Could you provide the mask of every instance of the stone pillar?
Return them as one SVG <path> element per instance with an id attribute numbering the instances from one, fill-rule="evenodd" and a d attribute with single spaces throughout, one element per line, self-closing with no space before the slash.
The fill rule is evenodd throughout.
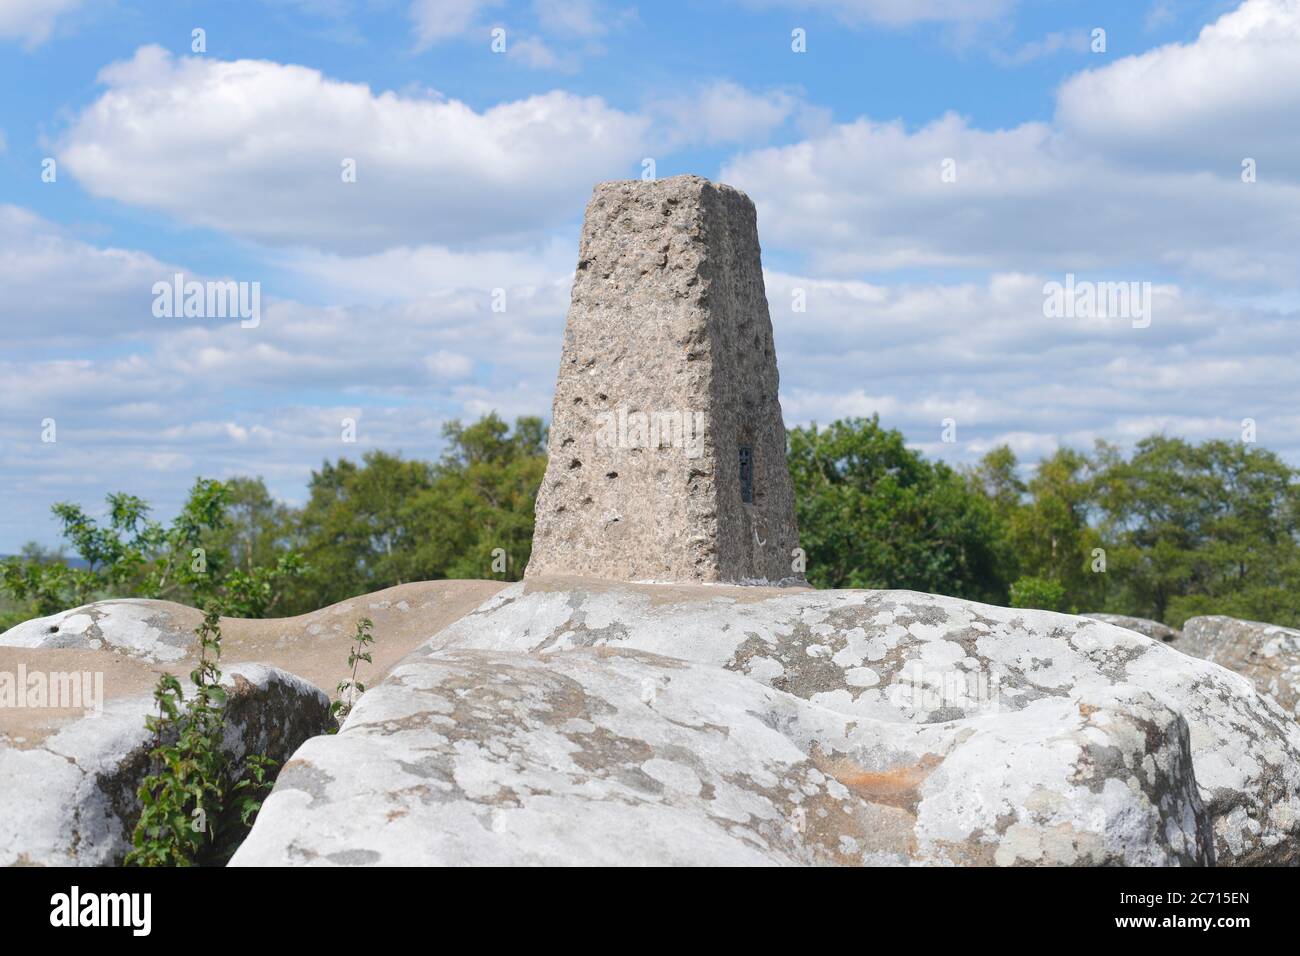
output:
<path id="1" fill-rule="evenodd" d="M 693 176 L 599 184 L 587 206 L 553 407 L 547 470 L 538 496 L 532 554 L 525 576 L 572 574 L 633 581 L 804 583 L 792 566 L 797 537 L 772 331 L 762 275 L 754 204 L 743 192 Z"/>

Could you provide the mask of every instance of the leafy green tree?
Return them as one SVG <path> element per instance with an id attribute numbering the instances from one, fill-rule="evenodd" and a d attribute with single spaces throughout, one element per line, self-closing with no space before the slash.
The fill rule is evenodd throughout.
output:
<path id="1" fill-rule="evenodd" d="M 540 418 L 517 418 L 513 432 L 494 414 L 490 414 L 468 428 L 453 420 L 443 431 L 449 447 L 436 468 L 434 486 L 413 504 L 424 531 L 421 555 L 423 566 L 438 569 L 438 577 L 520 579 L 531 554 L 535 501 L 546 466 L 545 430 Z"/>
<path id="2" fill-rule="evenodd" d="M 1175 437 L 1153 436 L 1140 441 L 1129 461 L 1115 456 L 1099 480 L 1102 532 L 1112 544 L 1109 573 L 1120 588 L 1114 602 L 1118 609 L 1180 626 L 1191 613 L 1224 613 L 1291 624 L 1300 623 L 1300 489 L 1296 471 L 1271 452 L 1236 442 L 1211 441 L 1196 445 Z"/>
<path id="3" fill-rule="evenodd" d="M 360 464 L 345 460 L 326 464 L 311 477 L 309 501 L 300 514 L 298 531 L 311 572 L 304 578 L 292 604 L 297 610 L 308 611 L 349 597 L 412 581 L 451 578 L 520 578 L 530 555 L 535 499 L 545 467 L 545 430 L 540 418 L 519 418 L 513 429 L 492 412 L 468 427 L 455 420 L 443 427 L 448 449 L 437 464 L 405 460 L 382 452 L 367 453 Z M 499 573 L 493 567 L 497 548 L 506 565 Z"/>
<path id="4" fill-rule="evenodd" d="M 1061 449 L 1038 463 L 1028 483 L 1019 479 L 1017 458 L 1006 445 L 990 451 L 970 473 L 974 482 L 993 507 L 997 518 L 996 545 L 1015 582 L 1011 590 L 1012 606 L 1079 612 L 1102 608 L 1105 600 L 1106 576 L 1094 570 L 1094 553 L 1102 541 L 1091 520 L 1096 512 L 1096 461 L 1072 449 Z"/>
<path id="5" fill-rule="evenodd" d="M 293 509 L 272 497 L 262 478 L 234 477 L 224 481 L 223 517 L 219 527 L 204 534 L 203 544 L 208 550 L 226 555 L 230 567 L 250 572 L 256 568 L 274 566 L 283 554 L 293 550 L 298 545 L 296 519 Z"/>
<path id="6" fill-rule="evenodd" d="M 0 631 L 35 616 L 46 616 L 64 609 L 66 596 L 73 591 L 71 573 L 62 550 L 45 549 L 36 542 L 28 542 L 22 548 L 19 556 L 7 558 L 0 563 L 0 590 L 5 606 L 0 618 Z"/>
<path id="7" fill-rule="evenodd" d="M 306 572 L 306 563 L 299 550 L 296 517 L 292 509 L 272 497 L 261 478 L 235 477 L 224 482 L 223 518 L 201 536 L 206 553 L 218 556 L 220 582 L 225 592 L 224 601 L 244 617 L 267 617 L 280 610 L 288 587 Z"/>
<path id="8" fill-rule="evenodd" d="M 1008 528 L 1009 539 L 1019 564 L 1031 578 L 1056 582 L 1061 587 L 1061 597 L 1054 609 L 1082 612 L 1103 606 L 1106 581 L 1104 574 L 1092 571 L 1094 549 L 1101 547 L 1100 537 L 1090 523 L 1095 497 L 1093 467 L 1088 457 L 1077 451 L 1063 448 L 1040 462 L 1027 486 L 1028 501 L 1012 515 Z"/>
<path id="9" fill-rule="evenodd" d="M 993 543 L 997 517 L 989 500 L 967 479 L 944 464 L 928 462 L 906 446 L 900 432 L 882 429 L 876 416 L 835 422 L 821 430 L 816 425 L 790 430 L 788 455 L 794 487 L 801 545 L 807 554 L 809 581 L 819 587 L 906 588 L 990 601 L 1006 600 L 1007 572 Z"/>
<path id="10" fill-rule="evenodd" d="M 968 474 L 968 483 L 989 501 L 992 508 L 993 526 L 990 531 L 990 546 L 996 554 L 995 563 L 1002 571 L 1002 578 L 1013 581 L 1019 574 L 1020 558 L 1012 538 L 1012 529 L 1024 508 L 1028 487 L 1019 476 L 1019 462 L 1009 446 L 1002 445 L 988 452 Z"/>
<path id="11" fill-rule="evenodd" d="M 1000 517 L 1007 522 L 1023 504 L 1028 487 L 1018 476 L 1019 461 L 1008 445 L 1001 445 L 986 454 L 973 471 L 973 477 L 978 486 L 994 505 Z"/>
<path id="12" fill-rule="evenodd" d="M 286 579 L 302 573 L 302 560 L 294 553 L 285 553 L 273 567 L 255 567 L 249 571 L 233 568 L 229 554 L 213 544 L 213 536 L 227 528 L 227 485 L 217 481 L 199 478 L 170 527 L 149 518 L 149 506 L 137 496 L 121 493 L 107 495 L 107 522 L 102 524 L 73 503 L 58 503 L 51 508 L 62 524 L 62 535 L 85 565 L 77 568 L 43 555 L 21 556 L 0 561 L 0 587 L 14 600 L 26 603 L 35 615 L 49 614 L 98 599 L 117 597 L 144 597 L 198 604 L 202 595 L 220 595 L 234 615 L 260 615 L 273 605 Z"/>
<path id="13" fill-rule="evenodd" d="M 312 610 L 356 595 L 423 578 L 416 557 L 420 546 L 418 529 L 411 520 L 411 505 L 415 497 L 432 486 L 432 469 L 428 463 L 402 460 L 399 456 L 377 451 L 365 453 L 360 464 L 344 459 L 335 464 L 325 462 L 319 472 L 314 472 L 309 484 L 309 500 L 299 516 L 299 533 L 309 568 L 294 599 L 298 610 Z"/>
<path id="14" fill-rule="evenodd" d="M 1065 588 L 1059 581 L 1048 578 L 1034 576 L 1020 577 L 1010 587 L 1010 606 L 1016 608 L 1038 609 L 1054 611 L 1064 610 Z"/>

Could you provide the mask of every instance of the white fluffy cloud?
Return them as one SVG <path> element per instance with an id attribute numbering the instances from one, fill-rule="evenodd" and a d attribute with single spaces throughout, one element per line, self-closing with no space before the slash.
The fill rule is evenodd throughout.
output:
<path id="1" fill-rule="evenodd" d="M 577 231 L 571 236 L 555 237 L 534 246 L 475 251 L 464 251 L 435 246 L 397 247 L 368 255 L 352 256 L 297 250 L 275 258 L 281 267 L 301 278 L 314 298 L 353 303 L 381 304 L 387 302 L 411 300 L 456 289 L 471 288 L 487 290 L 540 286 L 572 271 L 577 260 Z"/>
<path id="2" fill-rule="evenodd" d="M 81 6 L 83 0 L 0 0 L 0 38 L 14 38 L 22 40 L 32 46 L 40 44 L 49 38 L 58 19 Z"/>
<path id="3" fill-rule="evenodd" d="M 539 37 L 526 37 L 509 42 L 505 55 L 511 60 L 533 69 L 572 72 L 577 69 L 577 59 L 570 55 L 561 55 Z"/>
<path id="4" fill-rule="evenodd" d="M 1245 282 L 1296 290 L 1300 266 L 1300 101 L 1300 0 L 1251 0 L 1184 46 L 1169 47 L 1080 74 L 1064 84 L 1054 123 L 1026 123 L 1009 129 L 981 130 L 952 113 L 917 129 L 864 118 L 838 125 L 796 144 L 740 154 L 724 165 L 723 178 L 749 191 L 758 204 L 765 236 L 790 249 L 805 251 L 813 269 L 843 274 L 929 267 L 1076 271 L 1120 269 L 1129 280 L 1174 275 L 1193 281 Z M 1258 159 L 1258 182 L 1242 182 L 1241 159 Z"/>
<path id="5" fill-rule="evenodd" d="M 413 0 L 410 9 L 410 16 L 413 22 L 417 45 L 417 49 L 425 49 L 444 40 L 464 34 L 472 28 L 481 25 L 481 19 L 485 11 L 501 5 L 501 0 Z"/>
<path id="6" fill-rule="evenodd" d="M 66 343 L 106 342 L 139 333 L 151 316 L 152 286 L 176 270 L 149 255 L 137 251 L 98 246 L 73 235 L 26 210 L 12 205 L 0 205 L 0 289 L 0 327 L 4 328 L 7 348 L 14 349 L 35 343 L 47 348 Z"/>
<path id="7" fill-rule="evenodd" d="M 611 11 L 595 0 L 533 0 L 532 6 L 539 24 L 545 29 L 555 34 L 583 38 L 601 37 L 615 27 L 627 21 L 631 14 L 625 11 Z"/>
<path id="8" fill-rule="evenodd" d="M 657 100 L 650 104 L 650 112 L 656 115 L 663 127 L 662 139 L 676 147 L 695 144 L 711 146 L 761 141 L 788 121 L 802 102 L 796 93 L 781 88 L 757 93 L 729 80 L 714 80 L 689 93 Z"/>
<path id="9" fill-rule="evenodd" d="M 993 132 L 976 129 L 953 114 L 917 130 L 860 119 L 794 145 L 744 153 L 724 165 L 722 178 L 749 192 L 759 206 L 760 225 L 768 242 L 807 254 L 812 269 L 845 275 L 916 268 L 1048 269 L 1061 271 L 1124 270 L 1123 279 L 1150 279 L 1169 272 L 1232 281 L 1244 280 L 1288 286 L 1294 282 L 1300 245 L 1300 190 L 1282 182 L 1243 183 L 1233 174 L 1216 178 L 1197 173 L 1117 166 L 1101 157 L 1081 154 L 1054 129 L 1039 123 Z M 956 181 L 944 181 L 945 162 L 951 161 Z"/>
<path id="10" fill-rule="evenodd" d="M 1281 176 L 1300 183 L 1300 0 L 1250 0 L 1203 29 L 1194 42 L 1170 44 L 1073 77 L 1060 88 L 1057 119 L 1076 145 L 1166 168 L 1202 170 L 1220 176 L 1237 176 L 1243 157 L 1256 158 L 1263 182 Z"/>
<path id="11" fill-rule="evenodd" d="M 552 92 L 494 106 L 480 113 L 456 100 L 405 97 L 327 78 L 316 70 L 264 61 L 174 57 L 158 47 L 143 47 L 131 60 L 105 68 L 99 78 L 109 89 L 73 121 L 57 149 L 62 166 L 92 194 L 158 210 L 177 219 L 262 242 L 361 252 L 410 243 L 480 242 L 490 238 L 529 236 L 580 209 L 594 181 L 633 174 L 643 153 L 647 120 L 611 108 L 598 98 Z M 356 162 L 356 182 L 343 182 L 343 162 Z"/>
<path id="12" fill-rule="evenodd" d="M 1161 429 L 1194 439 L 1240 437 L 1242 418 L 1255 419 L 1263 445 L 1300 459 L 1300 383 L 1293 371 L 1300 358 L 1299 313 L 1223 306 L 1168 285 L 1154 288 L 1151 326 L 1139 329 L 1123 318 L 1087 321 L 1044 317 L 1043 275 L 996 274 L 983 282 L 887 286 L 768 273 L 767 284 L 781 365 L 782 403 L 788 424 L 878 412 L 887 426 L 900 428 L 927 453 L 968 461 L 1004 440 L 1032 458 L 1062 443 L 1086 448 L 1097 436 L 1126 443 Z M 941 422 L 950 417 L 958 422 L 958 444 L 940 442 Z M 793 310 L 793 290 L 802 289 L 807 311 Z"/>
<path id="13" fill-rule="evenodd" d="M 423 50 L 447 40 L 480 32 L 486 45 L 492 27 L 501 26 L 507 29 L 507 53 L 536 68 L 570 67 L 575 64 L 571 49 L 558 54 L 540 38 L 520 36 L 515 30 L 521 19 L 520 2 L 507 18 L 504 0 L 413 0 L 409 12 L 414 25 L 417 50 Z M 598 41 L 603 36 L 636 18 L 635 9 L 608 7 L 597 0 L 533 0 L 530 7 L 537 28 L 559 41 L 571 44 L 578 40 L 585 52 L 600 51 Z"/>
<path id="14" fill-rule="evenodd" d="M 242 329 L 237 322 L 153 319 L 148 315 L 115 342 L 95 336 L 102 301 L 91 293 L 63 304 L 83 321 L 78 336 L 60 345 L 33 320 L 28 353 L 6 352 L 0 367 L 0 484 L 7 488 L 7 508 L 0 511 L 0 552 L 31 538 L 53 539 L 48 504 L 70 498 L 95 507 L 107 490 L 127 489 L 154 502 L 164 513 L 176 507 L 192 475 L 264 474 L 277 495 L 300 499 L 310 470 L 326 458 L 356 457 L 373 447 L 433 458 L 441 451 L 440 425 L 452 416 L 472 419 L 493 408 L 505 416 L 547 413 L 559 355 L 572 263 L 565 272 L 543 279 L 538 265 L 522 271 L 536 283 L 517 286 L 504 282 L 504 312 L 494 311 L 492 288 L 462 285 L 379 305 L 320 307 L 265 297 L 259 327 Z M 357 444 L 343 442 L 342 419 L 357 420 Z M 41 442 L 42 422 L 56 421 L 57 443 Z M 82 251 L 81 265 L 95 266 L 93 248 Z M 0 263 L 11 251 L 0 244 Z M 379 298 L 404 289 L 391 286 Z"/>

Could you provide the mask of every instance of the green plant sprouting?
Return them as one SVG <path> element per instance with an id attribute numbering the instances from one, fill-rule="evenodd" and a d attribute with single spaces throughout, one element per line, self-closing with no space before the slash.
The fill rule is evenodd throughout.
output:
<path id="1" fill-rule="evenodd" d="M 155 770 L 145 777 L 137 791 L 143 807 L 124 864 L 134 866 L 185 866 L 216 862 L 233 850 L 230 831 L 248 829 L 269 786 L 276 761 L 264 755 L 249 755 L 243 762 L 243 773 L 238 773 L 222 749 L 227 695 L 221 684 L 221 608 L 214 602 L 206 606 L 203 621 L 195 632 L 199 639 L 199 662 L 189 676 L 194 690 L 188 698 L 178 677 L 163 673 L 153 691 L 159 714 L 146 717 L 146 725 L 157 741 L 150 755 Z"/>
<path id="2" fill-rule="evenodd" d="M 339 697 L 331 705 L 331 713 L 340 725 L 351 710 L 359 696 L 365 692 L 365 685 L 357 679 L 357 669 L 360 662 L 373 663 L 372 656 L 366 648 L 375 641 L 370 632 L 374 623 L 368 618 L 361 618 L 357 623 L 348 659 L 349 677 L 339 682 L 337 686 Z"/>

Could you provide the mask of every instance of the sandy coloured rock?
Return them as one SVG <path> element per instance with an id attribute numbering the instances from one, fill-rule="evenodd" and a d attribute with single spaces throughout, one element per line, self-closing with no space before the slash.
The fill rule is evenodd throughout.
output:
<path id="1" fill-rule="evenodd" d="M 359 618 L 371 618 L 377 640 L 370 650 L 375 662 L 365 675 L 366 683 L 374 682 L 428 637 L 475 607 L 505 585 L 502 581 L 446 580 L 401 585 L 341 602 L 313 612 L 293 617 L 260 619 L 221 618 L 223 662 L 264 662 L 300 676 L 332 695 L 345 667 L 349 644 Z M 195 629 L 203 618 L 199 611 L 173 602 L 137 599 L 119 599 L 100 602 L 24 622 L 0 634 L 0 648 L 100 650 L 186 674 L 192 666 L 196 649 Z"/>

